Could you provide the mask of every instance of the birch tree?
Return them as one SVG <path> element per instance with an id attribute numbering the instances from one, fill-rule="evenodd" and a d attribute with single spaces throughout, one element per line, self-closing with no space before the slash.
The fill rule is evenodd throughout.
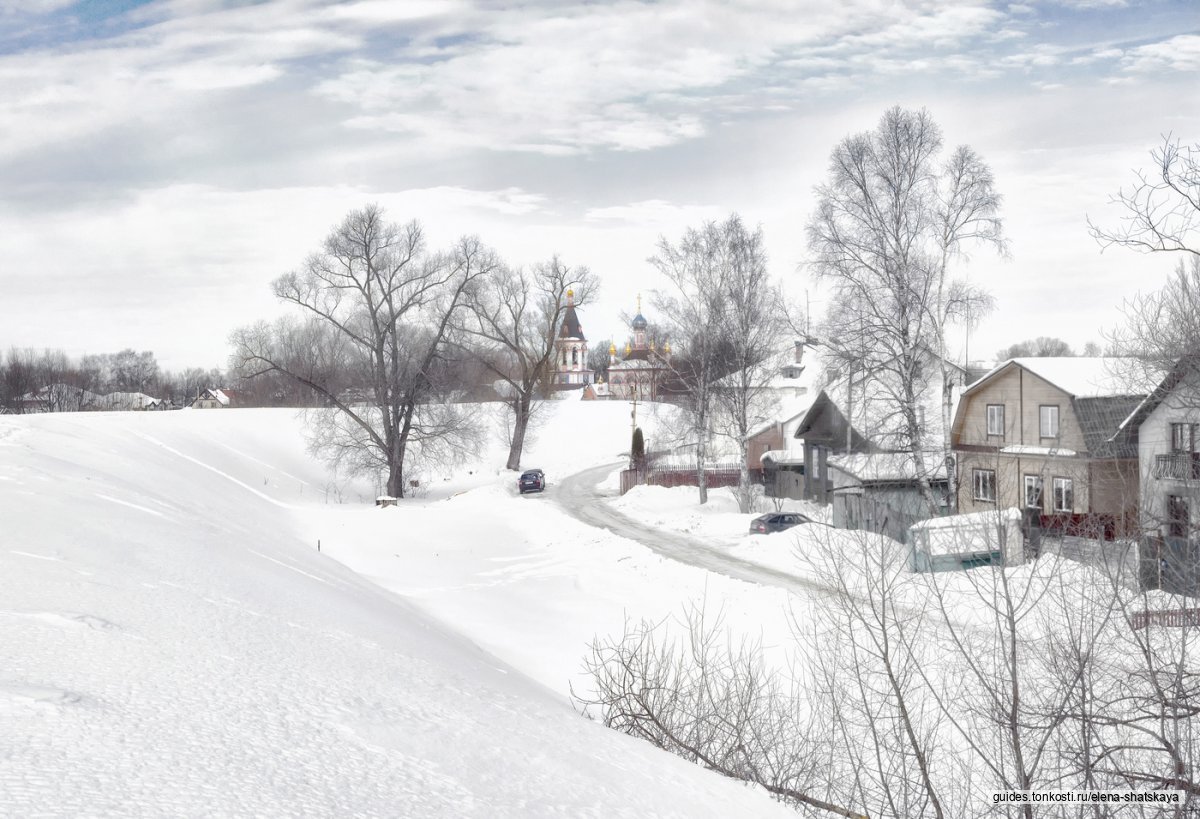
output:
<path id="1" fill-rule="evenodd" d="M 969 146 L 959 146 L 943 161 L 941 132 L 927 112 L 892 108 L 884 114 L 875 130 L 846 137 L 832 152 L 827 181 L 817 187 L 818 206 L 806 229 L 816 278 L 831 287 L 831 301 L 839 306 L 822 333 L 833 350 L 858 359 L 863 372 L 888 370 L 893 377 L 905 432 L 926 500 L 932 508 L 936 505 L 920 450 L 925 439 L 919 404 L 929 384 L 930 363 L 941 374 L 942 460 L 951 467 L 949 434 L 953 381 L 947 360 L 947 330 L 956 323 L 973 321 L 990 309 L 991 300 L 981 289 L 951 277 L 967 246 L 978 243 L 1004 253 L 999 197 L 990 168 Z"/>
<path id="2" fill-rule="evenodd" d="M 664 237 L 660 238 L 657 254 L 649 260 L 670 282 L 671 289 L 655 294 L 655 306 L 671 327 L 671 337 L 677 341 L 672 368 L 674 377 L 686 388 L 686 410 L 690 436 L 694 445 L 699 501 L 703 505 L 708 499 L 706 468 L 713 431 L 714 401 L 717 381 L 723 375 L 721 359 L 726 321 L 724 297 L 730 273 L 732 249 L 729 239 L 735 223 L 740 229 L 740 221 L 733 217 L 725 223 L 707 222 L 699 229 L 688 229 L 678 243 L 671 243 Z"/>
<path id="3" fill-rule="evenodd" d="M 723 344 L 722 367 L 727 373 L 718 383 L 716 393 L 717 429 L 734 443 L 739 453 L 739 484 L 735 493 L 742 513 L 752 511 L 752 491 L 747 438 L 752 430 L 769 420 L 775 408 L 770 385 L 777 372 L 777 353 L 785 342 L 789 342 L 787 316 L 781 291 L 769 275 L 762 231 L 749 232 L 735 213 L 720 226 L 727 249 L 727 269 L 722 279 L 721 340 Z"/>

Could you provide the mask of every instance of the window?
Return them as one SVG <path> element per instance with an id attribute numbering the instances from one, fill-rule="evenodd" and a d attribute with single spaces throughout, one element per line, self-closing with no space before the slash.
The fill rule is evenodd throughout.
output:
<path id="1" fill-rule="evenodd" d="M 1177 453 L 1187 453 L 1195 451 L 1196 435 L 1196 424 L 1178 423 L 1170 423 L 1171 441 L 1171 451 Z"/>
<path id="2" fill-rule="evenodd" d="M 1190 504 L 1187 498 L 1180 496 L 1169 495 L 1167 499 L 1167 537 L 1187 537 L 1190 521 Z"/>
<path id="3" fill-rule="evenodd" d="M 1025 507 L 1041 509 L 1043 505 L 1042 501 L 1043 491 L 1043 481 L 1039 475 L 1024 475 L 1024 495 Z"/>
<path id="4" fill-rule="evenodd" d="M 1059 407 L 1056 405 L 1041 405 L 1039 408 L 1039 416 L 1040 420 L 1039 425 L 1041 438 L 1059 438 Z"/>
<path id="5" fill-rule="evenodd" d="M 987 435 L 992 436 L 1003 436 L 1005 424 L 1004 417 L 1004 410 L 1005 408 L 1003 404 L 988 404 L 986 407 L 987 429 Z"/>
<path id="6" fill-rule="evenodd" d="M 1073 480 L 1068 478 L 1055 477 L 1053 480 L 1053 503 L 1055 512 L 1072 512 L 1074 503 L 1073 492 Z"/>
<path id="7" fill-rule="evenodd" d="M 995 470 L 977 469 L 973 469 L 974 500 L 995 502 L 996 497 L 995 491 L 996 481 Z"/>

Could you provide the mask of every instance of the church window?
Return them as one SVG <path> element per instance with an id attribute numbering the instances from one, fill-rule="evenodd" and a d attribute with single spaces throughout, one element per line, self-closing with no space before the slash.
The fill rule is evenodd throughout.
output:
<path id="1" fill-rule="evenodd" d="M 578 364 L 578 349 L 572 349 L 571 360 L 571 364 Z"/>

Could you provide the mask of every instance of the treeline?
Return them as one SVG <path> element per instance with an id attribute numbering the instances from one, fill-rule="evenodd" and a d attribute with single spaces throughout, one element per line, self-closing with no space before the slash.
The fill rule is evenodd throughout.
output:
<path id="1" fill-rule="evenodd" d="M 88 354 L 75 359 L 60 349 L 43 349 L 11 347 L 0 361 L 0 406 L 11 412 L 37 411 L 44 412 L 69 411 L 101 408 L 94 398 L 116 393 L 143 394 L 181 407 L 204 388 L 225 386 L 225 374 L 219 369 L 190 368 L 177 373 L 160 368 L 153 352 L 128 349 L 113 353 Z"/>

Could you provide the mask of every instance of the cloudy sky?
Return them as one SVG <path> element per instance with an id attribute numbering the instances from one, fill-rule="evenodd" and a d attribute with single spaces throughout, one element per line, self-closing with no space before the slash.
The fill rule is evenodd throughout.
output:
<path id="1" fill-rule="evenodd" d="M 1056 334 L 1079 346 L 1118 320 L 1121 300 L 1163 282 L 1176 260 L 1115 249 L 1100 254 L 1084 219 L 1116 220 L 1107 202 L 1167 132 L 1200 143 L 1200 9 L 1194 1 L 1032 0 L 1023 3 L 915 0 L 759 0 L 755 2 L 476 2 L 436 0 L 222 2 L 218 0 L 0 0 L 0 345 L 65 348 L 71 354 L 150 348 L 167 367 L 224 365 L 230 329 L 279 312 L 268 291 L 271 279 L 299 264 L 349 209 L 377 201 L 397 220 L 421 219 L 435 246 L 474 232 L 519 265 L 559 255 L 600 273 L 605 291 L 580 317 L 591 339 L 623 334 L 618 315 L 657 283 L 647 261 L 657 238 L 735 211 L 764 230 L 772 268 L 797 298 L 823 308 L 805 265 L 804 226 L 835 142 L 872 126 L 890 105 L 928 108 L 950 144 L 969 143 L 991 164 L 1003 196 L 1011 259 L 976 253 L 962 272 L 991 289 L 999 308 L 971 337 L 971 358 L 986 358 L 1011 341 Z"/>

